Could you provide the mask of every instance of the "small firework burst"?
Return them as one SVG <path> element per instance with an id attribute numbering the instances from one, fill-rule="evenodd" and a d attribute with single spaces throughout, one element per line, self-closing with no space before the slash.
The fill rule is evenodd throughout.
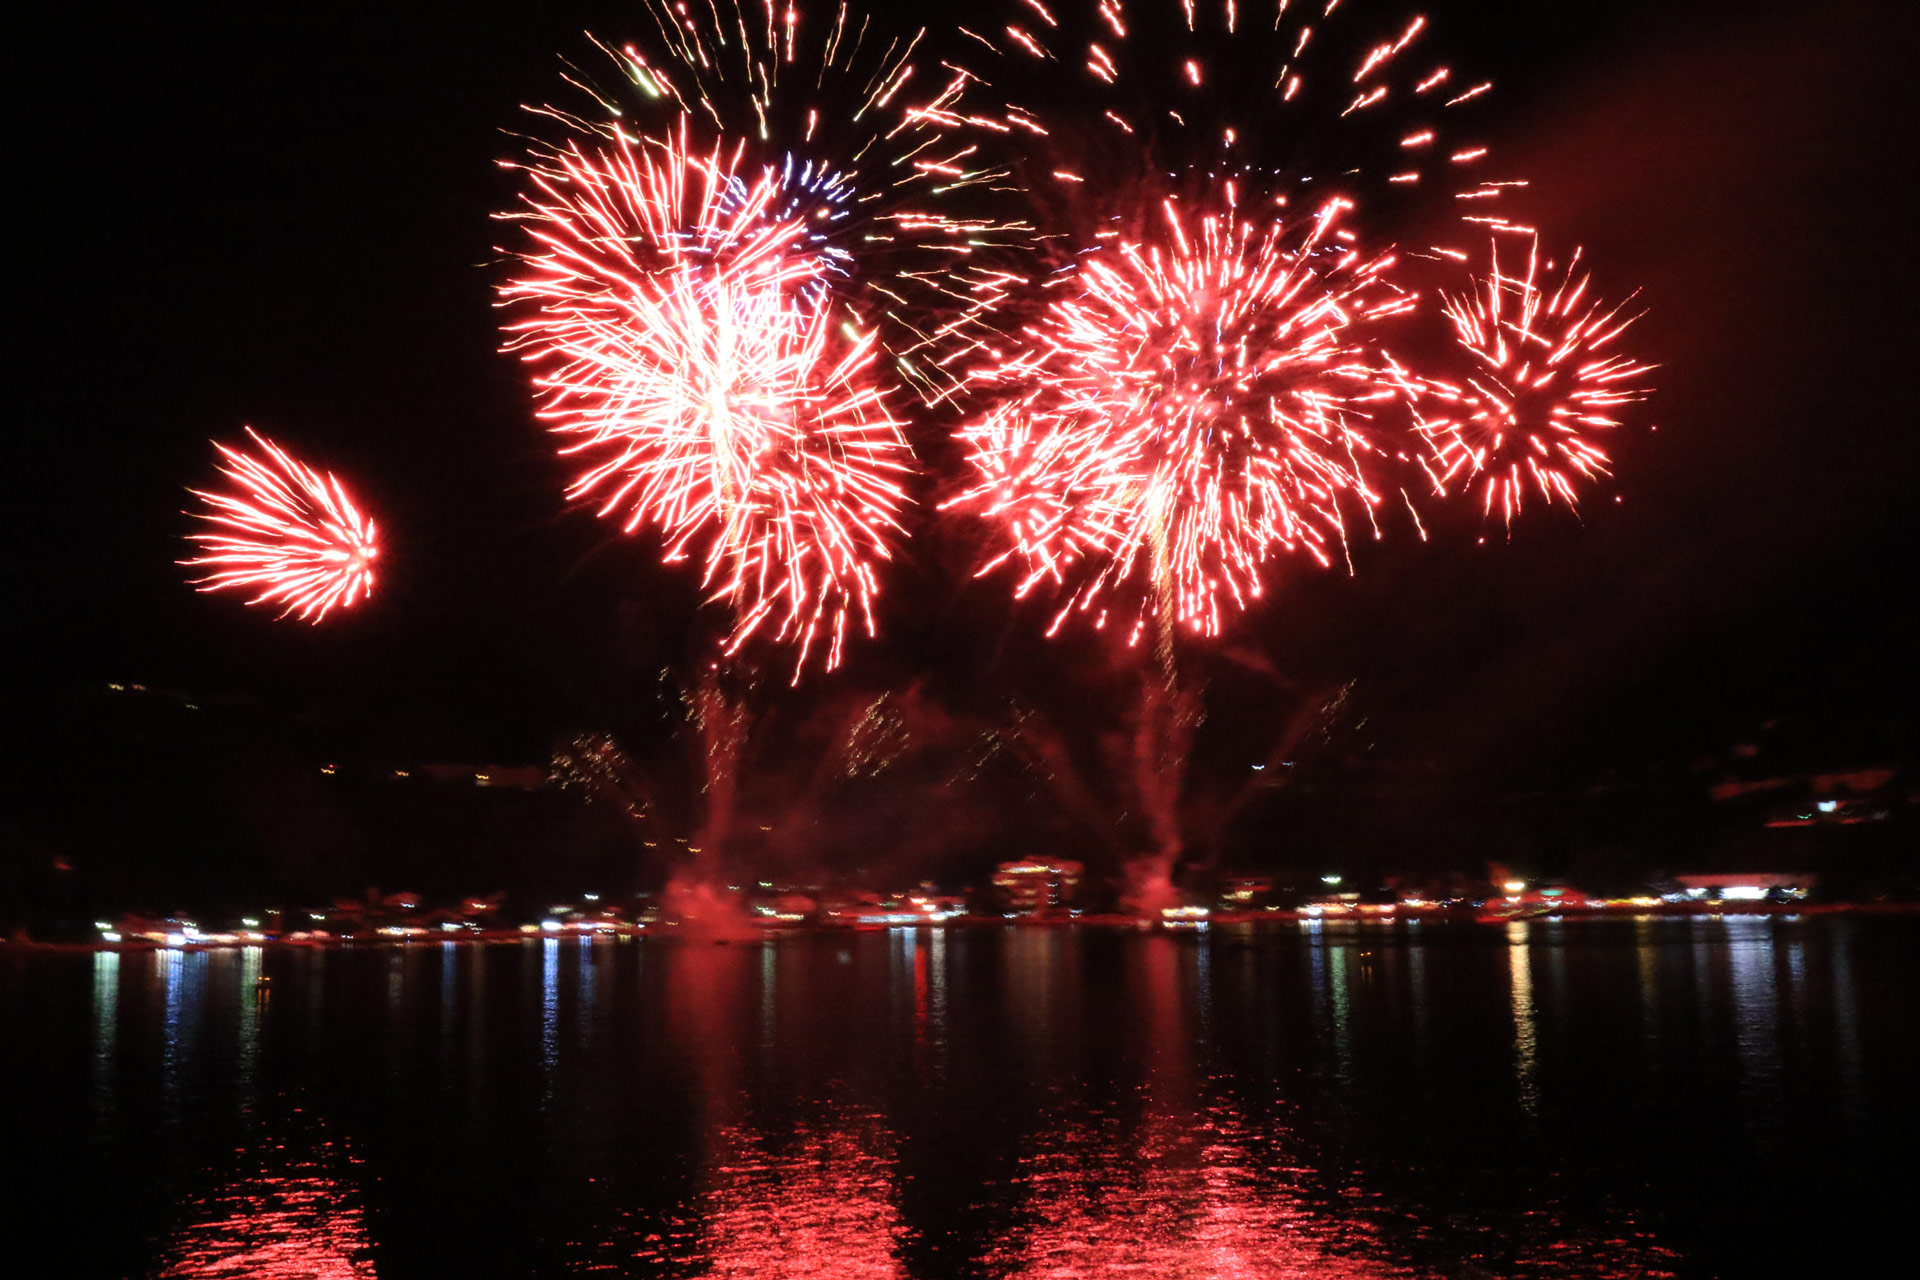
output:
<path id="1" fill-rule="evenodd" d="M 1477 488 L 1486 514 L 1497 512 L 1510 525 L 1530 489 L 1546 502 L 1577 503 L 1577 485 L 1611 474 L 1609 455 L 1599 441 L 1620 424 L 1615 412 L 1649 394 L 1643 380 L 1653 367 L 1617 350 L 1617 341 L 1637 317 L 1592 297 L 1578 250 L 1560 273 L 1542 257 L 1537 239 L 1529 240 L 1523 274 L 1502 269 L 1497 244 L 1490 252 L 1488 269 L 1465 294 L 1445 297 L 1444 311 L 1459 348 L 1470 360 L 1462 378 L 1427 377 L 1415 425 L 1432 447 L 1430 469 L 1436 490 L 1445 493 Z"/>
<path id="2" fill-rule="evenodd" d="M 188 539 L 200 553 L 179 563 L 205 572 L 191 581 L 200 591 L 241 590 L 257 592 L 248 604 L 280 606 L 280 614 L 318 623 L 333 608 L 351 606 L 370 594 L 378 548 L 374 522 L 361 513 L 337 477 L 313 470 L 249 427 L 252 451 L 217 444 L 220 474 L 231 484 L 225 491 L 190 490 L 202 505 L 190 514 L 202 524 Z"/>

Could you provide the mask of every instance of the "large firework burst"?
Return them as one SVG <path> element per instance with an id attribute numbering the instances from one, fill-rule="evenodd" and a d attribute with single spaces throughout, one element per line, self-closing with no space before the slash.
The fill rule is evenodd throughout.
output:
<path id="1" fill-rule="evenodd" d="M 850 609 L 871 633 L 876 562 L 888 556 L 911 456 L 876 375 L 876 337 L 807 299 L 829 267 L 792 219 L 768 216 L 780 189 L 764 177 L 742 187 L 735 153 L 692 154 L 684 135 L 634 144 L 617 137 L 600 150 L 574 145 L 531 172 L 535 190 L 527 202 L 536 249 L 523 255 L 524 271 L 503 292 L 509 302 L 529 304 L 532 316 L 509 326 L 510 343 L 535 365 L 544 421 L 585 466 L 570 488 L 633 531 L 646 524 L 662 533 L 669 563 L 698 556 L 706 588 L 735 608 L 730 653 L 761 629 L 799 646 L 795 674 L 823 635 L 828 667 L 838 662 Z"/>
<path id="2" fill-rule="evenodd" d="M 1541 255 L 1537 238 L 1529 240 L 1523 274 L 1502 270 L 1496 243 L 1486 272 L 1469 291 L 1445 298 L 1444 313 L 1470 366 L 1461 378 L 1428 377 L 1417 426 L 1432 444 L 1434 484 L 1443 493 L 1477 486 L 1485 511 L 1511 523 L 1531 488 L 1545 501 L 1577 502 L 1576 484 L 1610 474 L 1609 456 L 1597 439 L 1620 424 L 1614 412 L 1648 394 L 1642 381 L 1652 368 L 1617 350 L 1616 341 L 1636 318 L 1592 295 L 1577 250 L 1560 273 Z"/>
<path id="3" fill-rule="evenodd" d="M 1047 579 L 1068 588 L 1054 627 L 1077 608 L 1104 625 L 1113 609 L 1132 610 L 1130 640 L 1149 617 L 1207 635 L 1218 631 L 1222 612 L 1261 594 L 1260 567 L 1275 552 L 1299 550 L 1324 564 L 1345 530 L 1342 502 L 1363 510 L 1380 501 L 1366 477 L 1365 461 L 1378 450 L 1365 426 L 1370 407 L 1400 395 L 1406 380 L 1377 348 L 1376 331 L 1411 304 L 1389 281 L 1392 256 L 1369 257 L 1340 237 L 1341 200 L 1324 207 L 1298 232 L 1277 216 L 1243 214 L 1228 183 L 1218 204 L 1203 197 L 1195 214 L 1168 198 L 1151 237 L 1110 236 L 1060 279 L 1057 295 L 1006 361 L 980 371 L 980 381 L 1015 390 L 961 432 L 980 479 L 953 503 L 976 508 L 1007 533 L 1010 543 L 982 572 L 1013 556 L 1025 565 L 1020 594 Z"/>
<path id="4" fill-rule="evenodd" d="M 200 591 L 244 590 L 257 592 L 248 603 L 279 606 L 281 618 L 293 614 L 316 623 L 335 607 L 351 606 L 368 595 L 373 585 L 372 562 L 378 554 L 375 525 L 360 511 L 336 476 L 315 471 L 248 427 L 252 452 L 217 443 L 221 474 L 231 485 L 226 491 L 190 490 L 202 505 L 190 514 L 203 524 L 188 537 L 200 553 L 180 564 L 206 572 L 191 581 Z"/>

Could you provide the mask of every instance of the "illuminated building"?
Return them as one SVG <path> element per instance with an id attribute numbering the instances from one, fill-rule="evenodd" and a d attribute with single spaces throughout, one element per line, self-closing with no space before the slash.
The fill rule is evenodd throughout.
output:
<path id="1" fill-rule="evenodd" d="M 1004 911 L 1018 915 L 1039 915 L 1067 907 L 1075 898 L 1083 870 L 1082 863 L 1063 860 L 1049 861 L 1028 860 L 1002 863 L 996 869 L 993 880 Z"/>

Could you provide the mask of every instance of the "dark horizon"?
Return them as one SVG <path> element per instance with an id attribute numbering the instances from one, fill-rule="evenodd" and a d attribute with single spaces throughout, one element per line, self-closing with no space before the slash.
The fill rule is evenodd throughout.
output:
<path id="1" fill-rule="evenodd" d="M 656 544 L 564 507 L 561 468 L 537 426 L 523 370 L 497 347 L 498 212 L 512 203 L 519 105 L 561 95 L 563 60 L 592 52 L 580 32 L 640 39 L 649 24 L 642 6 L 470 7 L 451 20 L 372 6 L 304 12 L 209 4 L 134 14 L 44 13 L 29 39 L 20 170 L 27 175 L 26 300 L 5 590 L 12 778 L 84 796 L 87 770 L 45 760 L 47 709 L 115 682 L 265 704 L 292 721 L 328 720 L 364 752 L 535 764 L 572 731 L 611 731 L 648 761 L 674 759 L 672 694 L 709 658 L 721 624 L 685 572 L 659 566 Z M 1543 14 L 1518 4 L 1431 6 L 1436 39 L 1502 93 L 1494 146 L 1533 182 L 1564 242 L 1585 244 L 1603 289 L 1643 291 L 1635 348 L 1660 366 L 1650 407 L 1616 443 L 1617 474 L 1581 510 L 1531 509 L 1508 536 L 1465 503 L 1427 513 L 1430 537 L 1356 546 L 1355 573 L 1282 564 L 1261 603 L 1200 657 L 1224 700 L 1200 760 L 1202 787 L 1227 788 L 1303 697 L 1352 684 L 1355 776 L 1431 778 L 1459 822 L 1490 799 L 1675 775 L 1784 719 L 1813 770 L 1914 762 L 1920 735 L 1920 610 L 1912 584 L 1920 527 L 1907 493 L 1919 458 L 1902 363 L 1913 334 L 1912 188 L 1899 137 L 1914 20 L 1870 5 L 1633 2 L 1601 13 Z M 776 655 L 756 696 L 773 743 L 763 765 L 799 770 L 822 723 L 886 692 L 914 691 L 933 741 L 1038 706 L 1089 752 L 1117 713 L 1108 639 L 1041 640 L 1045 604 L 1011 604 L 1004 578 L 970 578 L 971 530 L 922 501 L 913 539 L 884 583 L 880 640 L 851 645 L 845 669 L 789 690 Z M 374 600 L 311 628 L 185 586 L 185 487 L 205 481 L 213 449 L 250 423 L 352 481 L 389 539 Z M 1342 839 L 1345 799 L 1305 816 L 1264 816 L 1237 840 Z M 1016 819 L 1018 829 L 1051 830 L 1058 816 Z"/>

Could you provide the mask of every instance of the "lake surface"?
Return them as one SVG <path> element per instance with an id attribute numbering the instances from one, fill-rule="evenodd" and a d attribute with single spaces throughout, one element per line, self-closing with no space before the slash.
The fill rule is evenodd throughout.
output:
<path id="1" fill-rule="evenodd" d="M 817 935 L 721 945 L 659 940 L 10 957 L 0 961 L 0 1085 L 8 1163 L 28 1184 L 4 1201 L 10 1273 L 44 1241 L 60 1275 L 207 1277 L 671 1276 L 990 1277 L 1432 1277 L 1844 1275 L 1906 1233 L 1915 1187 L 1919 924 L 1901 920 L 1728 919 L 1476 926 L 1225 928 L 1184 935 L 1012 928 Z"/>

